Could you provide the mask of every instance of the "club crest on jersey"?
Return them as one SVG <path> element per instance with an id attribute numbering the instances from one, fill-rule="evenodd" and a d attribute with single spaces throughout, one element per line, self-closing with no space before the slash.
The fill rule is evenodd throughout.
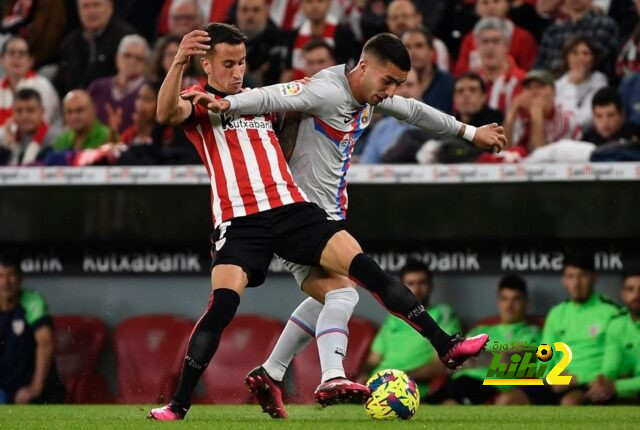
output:
<path id="1" fill-rule="evenodd" d="M 293 96 L 301 93 L 303 87 L 301 83 L 295 82 L 288 82 L 290 83 L 281 84 L 280 86 L 282 95 L 285 96 Z"/>
<path id="2" fill-rule="evenodd" d="M 12 323 L 12 327 L 13 331 L 16 336 L 20 336 L 24 332 L 25 326 L 25 321 L 21 319 L 17 319 L 19 320 L 13 320 Z"/>
<path id="3" fill-rule="evenodd" d="M 363 111 L 361 117 L 360 121 L 362 126 L 366 126 L 368 123 L 370 119 L 370 109 L 368 105 Z"/>

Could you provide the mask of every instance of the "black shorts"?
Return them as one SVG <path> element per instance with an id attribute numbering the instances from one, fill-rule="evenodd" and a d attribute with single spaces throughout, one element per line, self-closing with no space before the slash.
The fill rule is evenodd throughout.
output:
<path id="1" fill-rule="evenodd" d="M 344 229 L 344 224 L 335 222 L 329 218 L 325 211 L 314 203 L 303 202 L 286 205 L 266 211 L 230 220 L 219 225 L 216 229 L 212 238 L 212 268 L 219 264 L 233 264 L 241 267 L 248 276 L 248 287 L 257 287 L 264 282 L 272 258 L 274 253 L 291 262 L 311 266 L 318 266 L 322 252 L 330 238 L 339 231 Z"/>

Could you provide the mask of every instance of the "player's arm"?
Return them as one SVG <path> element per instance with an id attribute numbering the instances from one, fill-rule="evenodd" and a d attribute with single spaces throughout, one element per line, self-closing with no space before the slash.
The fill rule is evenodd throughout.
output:
<path id="1" fill-rule="evenodd" d="M 605 348 L 602 369 L 602 374 L 597 377 L 589 386 L 587 395 L 593 402 L 604 402 L 616 394 L 620 397 L 626 397 L 640 393 L 640 365 L 636 363 L 636 370 L 632 377 L 618 379 L 620 365 L 623 359 L 622 352 L 624 345 L 630 340 L 624 338 L 622 334 L 621 323 L 622 319 L 614 319 L 607 328 L 605 339 Z"/>
<path id="2" fill-rule="evenodd" d="M 206 107 L 213 112 L 228 112 L 233 115 L 258 115 L 273 112 L 284 112 L 293 111 L 313 114 L 322 107 L 335 91 L 335 87 L 325 80 L 314 79 L 307 81 L 296 81 L 254 89 L 213 101 Z"/>
<path id="3" fill-rule="evenodd" d="M 442 136 L 457 136 L 471 142 L 480 149 L 491 149 L 498 152 L 505 147 L 507 142 L 502 127 L 494 123 L 477 128 L 461 122 L 453 117 L 417 100 L 396 95 L 384 100 L 379 106 L 380 112 L 393 116 L 398 119 Z"/>
<path id="4" fill-rule="evenodd" d="M 178 51 L 159 90 L 156 116 L 159 123 L 172 126 L 179 125 L 189 117 L 192 111 L 193 107 L 191 102 L 180 97 L 180 92 L 183 74 L 185 68 L 192 55 L 204 55 L 209 49 L 208 43 L 210 39 L 207 32 L 200 30 L 194 30 L 183 37 L 178 49 Z"/>
<path id="5" fill-rule="evenodd" d="M 634 377 L 627 378 L 621 379 L 614 381 L 615 391 L 619 397 L 628 397 L 640 394 L 640 369 L 637 369 Z"/>
<path id="6" fill-rule="evenodd" d="M 53 361 L 54 353 L 53 330 L 49 325 L 44 325 L 35 330 L 36 349 L 34 373 L 30 385 L 21 388 L 15 395 L 15 403 L 23 404 L 28 403 L 32 400 L 38 398 L 42 393 Z"/>

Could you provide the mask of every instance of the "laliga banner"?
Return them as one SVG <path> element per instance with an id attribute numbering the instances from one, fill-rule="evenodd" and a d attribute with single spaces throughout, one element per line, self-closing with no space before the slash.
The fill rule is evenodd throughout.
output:
<path id="1" fill-rule="evenodd" d="M 210 266 L 210 252 L 207 246 L 196 244 L 173 245 L 133 246 L 129 244 L 123 246 L 83 245 L 76 247 L 66 247 L 62 245 L 29 245 L 27 249 L 22 245 L 15 247 L 22 257 L 21 267 L 24 273 L 31 275 L 140 275 L 183 274 L 206 275 Z M 427 264 L 433 272 L 468 274 L 488 274 L 508 272 L 537 273 L 553 273 L 562 270 L 563 258 L 562 248 L 518 248 L 506 245 L 491 247 L 486 245 L 470 246 L 400 250 L 374 250 L 368 253 L 387 271 L 398 272 L 409 258 L 418 259 Z M 624 271 L 627 266 L 640 257 L 639 248 L 609 246 L 597 247 L 593 258 L 596 271 L 614 273 Z M 270 267 L 270 273 L 287 273 L 280 259 L 273 258 Z"/>

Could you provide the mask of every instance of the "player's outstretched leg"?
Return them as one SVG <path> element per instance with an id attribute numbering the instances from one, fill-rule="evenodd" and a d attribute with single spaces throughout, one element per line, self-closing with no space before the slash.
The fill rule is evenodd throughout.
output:
<path id="1" fill-rule="evenodd" d="M 274 418 L 287 418 L 287 413 L 282 398 L 282 393 L 280 384 L 289 365 L 294 355 L 301 351 L 313 340 L 318 318 L 323 308 L 322 304 L 309 296 L 293 312 L 268 359 L 260 366 L 250 372 L 245 379 L 245 382 L 258 401 L 262 408 L 263 412 L 267 413 Z"/>
<path id="2" fill-rule="evenodd" d="M 448 368 L 456 370 L 467 359 L 480 353 L 485 347 L 489 339 L 487 334 L 483 334 L 469 338 L 465 338 L 458 335 L 450 336 L 446 334 L 427 312 L 424 306 L 419 303 L 415 297 L 405 285 L 382 270 L 375 261 L 363 253 L 359 253 L 352 260 L 349 270 L 349 274 L 368 290 L 392 313 L 405 321 L 429 340 L 437 351 L 440 359 Z"/>
<path id="3" fill-rule="evenodd" d="M 375 261 L 363 253 L 359 253 L 353 258 L 349 270 L 349 274 L 368 290 L 392 313 L 405 321 L 429 340 L 437 351 L 440 359 L 446 367 L 455 370 L 467 359 L 478 355 L 485 347 L 489 339 L 488 335 L 483 334 L 469 338 L 465 338 L 458 335 L 450 336 L 445 333 L 405 285 L 382 270 Z"/>
<path id="4" fill-rule="evenodd" d="M 163 407 L 153 409 L 148 413 L 148 418 L 165 421 L 170 421 L 183 419 L 191 406 L 191 396 L 199 379 L 211 360 L 218 346 L 222 331 L 230 323 L 234 316 L 240 301 L 240 297 L 237 292 L 231 289 L 219 288 L 211 293 L 209 303 L 205 312 L 196 324 L 191 334 L 177 389 L 169 404 Z"/>
<path id="5" fill-rule="evenodd" d="M 384 272 L 375 261 L 363 253 L 361 247 L 353 237 L 345 231 L 341 231 L 333 235 L 322 251 L 320 264 L 324 268 L 343 275 L 347 275 L 372 293 L 377 300 L 383 304 L 389 312 L 401 318 L 430 341 L 438 353 L 441 361 L 450 369 L 456 369 L 467 359 L 480 353 L 486 345 L 489 339 L 487 335 L 481 335 L 468 339 L 458 336 L 450 336 L 442 330 L 406 286 L 396 279 Z"/>
<path id="6" fill-rule="evenodd" d="M 370 390 L 365 386 L 346 379 L 343 362 L 347 352 L 348 338 L 348 322 L 359 299 L 358 294 L 354 287 L 344 287 L 329 291 L 325 295 L 325 305 L 320 313 L 316 327 L 316 335 L 322 371 L 322 380 L 315 392 L 316 401 L 323 406 L 327 406 L 342 403 L 364 403 L 370 395 Z"/>

